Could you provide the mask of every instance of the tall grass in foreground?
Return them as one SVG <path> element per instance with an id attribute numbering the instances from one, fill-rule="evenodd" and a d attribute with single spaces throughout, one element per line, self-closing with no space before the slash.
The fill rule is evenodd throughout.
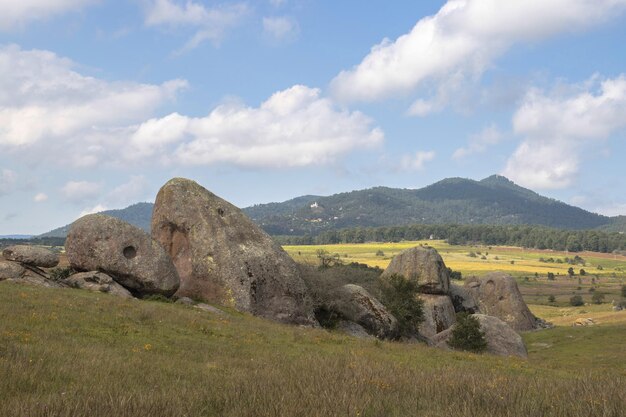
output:
<path id="1" fill-rule="evenodd" d="M 75 290 L 47 290 L 0 283 L 0 415 L 5 416 L 432 416 L 622 416 L 626 407 L 626 376 L 623 356 L 614 367 L 577 366 L 575 360 L 570 364 L 544 357 L 536 362 L 531 354 L 529 361 L 441 351 L 417 345 L 356 340 L 322 330 L 287 327 L 233 312 L 226 320 L 189 307 L 151 302 L 126 300 Z M 599 341 L 598 355 L 607 344 L 624 343 L 624 328 L 615 326 L 616 334 Z M 541 332 L 533 334 L 533 341 L 541 341 Z M 594 328 L 581 329 L 593 337 Z"/>

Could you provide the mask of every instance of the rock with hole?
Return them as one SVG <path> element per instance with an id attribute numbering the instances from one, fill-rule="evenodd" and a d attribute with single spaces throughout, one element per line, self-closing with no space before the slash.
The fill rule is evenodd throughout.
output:
<path id="1" fill-rule="evenodd" d="M 418 246 L 404 251 L 395 256 L 381 276 L 385 277 L 395 274 L 403 276 L 418 283 L 420 292 L 423 293 L 448 295 L 450 280 L 449 273 L 442 258 L 434 248 L 424 247 Z"/>
<path id="2" fill-rule="evenodd" d="M 181 178 L 175 178 L 166 183 L 160 190 L 156 199 L 152 221 L 152 237 L 162 244 L 172 258 L 181 278 L 181 285 L 176 295 L 228 306 L 260 316 L 282 322 L 310 325 L 317 325 L 307 291 L 295 263 L 284 250 L 239 209 L 193 181 Z"/>
<path id="3" fill-rule="evenodd" d="M 478 306 L 480 313 L 497 317 L 504 321 L 517 331 L 522 331 L 531 330 L 537 328 L 537 320 L 527 306 L 519 290 L 517 283 L 514 278 L 507 274 L 499 272 L 494 272 L 479 278 L 475 277 L 466 278 L 465 289 L 472 295 Z"/>
<path id="4" fill-rule="evenodd" d="M 5 248 L 2 252 L 2 256 L 7 260 L 21 263 L 27 265 L 43 268 L 51 268 L 57 266 L 59 262 L 59 255 L 46 248 L 36 246 L 24 245 L 15 245 Z"/>
<path id="5" fill-rule="evenodd" d="M 85 216 L 76 221 L 72 225 L 66 241 L 66 253 L 71 266 L 78 271 L 99 271 L 111 276 L 117 282 L 136 295 L 161 294 L 167 296 L 174 294 L 179 287 L 180 279 L 172 261 L 162 246 L 142 230 L 123 221 L 112 217 L 100 214 L 94 214 Z"/>

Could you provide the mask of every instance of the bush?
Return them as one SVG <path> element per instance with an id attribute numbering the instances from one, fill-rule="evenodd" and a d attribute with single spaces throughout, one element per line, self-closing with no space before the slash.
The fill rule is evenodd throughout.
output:
<path id="1" fill-rule="evenodd" d="M 626 285 L 623 285 L 621 289 L 621 293 L 622 297 L 625 297 L 626 299 Z"/>
<path id="2" fill-rule="evenodd" d="M 377 256 L 384 257 L 385 255 L 383 251 L 382 250 L 378 250 L 375 255 Z"/>
<path id="3" fill-rule="evenodd" d="M 73 268 L 69 267 L 65 268 L 55 268 L 50 271 L 50 279 L 54 281 L 61 281 L 66 279 L 70 276 L 74 274 L 76 272 Z"/>
<path id="4" fill-rule="evenodd" d="M 469 252 L 467 256 L 472 258 L 476 258 L 477 256 L 478 255 L 474 252 Z"/>
<path id="5" fill-rule="evenodd" d="M 554 303 L 556 300 L 555 296 L 554 295 L 550 295 L 548 298 L 548 300 L 550 303 Z"/>
<path id="6" fill-rule="evenodd" d="M 323 249 L 317 249 L 316 253 L 319 263 L 320 268 L 326 268 L 331 267 L 336 265 L 340 265 L 343 263 L 341 259 L 339 254 L 331 254 L 327 251 Z"/>
<path id="7" fill-rule="evenodd" d="M 596 292 L 595 292 L 592 297 L 592 302 L 595 304 L 602 304 L 605 298 L 605 297 L 602 293 Z"/>
<path id="8" fill-rule="evenodd" d="M 586 271 L 584 269 L 580 269 L 579 273 L 581 276 L 585 276 L 586 275 Z"/>
<path id="9" fill-rule="evenodd" d="M 452 269 L 448 267 L 447 269 L 451 280 L 462 280 L 462 273 L 458 271 L 453 271 Z"/>
<path id="10" fill-rule="evenodd" d="M 380 280 L 381 301 L 392 315 L 397 319 L 400 335 L 405 336 L 410 336 L 416 334 L 420 324 L 423 320 L 423 313 L 422 302 L 418 297 L 418 285 L 415 281 L 407 279 L 400 275 L 395 274 Z"/>
<path id="11" fill-rule="evenodd" d="M 447 343 L 452 348 L 478 353 L 486 350 L 487 344 L 484 333 L 480 328 L 480 323 L 477 318 L 474 317 L 465 312 L 457 314 L 457 323 L 454 325 L 450 339 Z"/>
<path id="12" fill-rule="evenodd" d="M 584 305 L 584 302 L 581 296 L 579 295 L 575 295 L 570 298 L 570 305 L 575 306 L 580 306 Z"/>
<path id="13" fill-rule="evenodd" d="M 555 280 L 555 276 L 554 273 L 550 272 L 548 272 L 547 277 L 547 279 L 552 281 Z"/>

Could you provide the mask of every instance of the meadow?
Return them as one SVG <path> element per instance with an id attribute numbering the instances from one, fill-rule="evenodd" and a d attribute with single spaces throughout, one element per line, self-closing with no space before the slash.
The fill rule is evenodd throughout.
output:
<path id="1" fill-rule="evenodd" d="M 528 360 L 438 350 L 424 345 L 354 339 L 327 330 L 284 326 L 230 310 L 225 318 L 186 306 L 152 301 L 124 300 L 108 295 L 68 289 L 40 289 L 0 281 L 0 415 L 7 416 L 307 416 L 550 416 L 621 417 L 626 406 L 626 350 L 626 313 L 593 327 L 575 328 L 567 325 L 523 335 L 530 351 Z M 559 317 L 562 308 L 543 306 Z M 579 312 L 570 308 L 573 318 Z"/>

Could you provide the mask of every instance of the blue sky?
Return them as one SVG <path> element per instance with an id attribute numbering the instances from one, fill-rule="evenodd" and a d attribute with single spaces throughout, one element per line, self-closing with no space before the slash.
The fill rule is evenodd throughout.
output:
<path id="1" fill-rule="evenodd" d="M 304 194 L 326 194 L 378 186 L 418 188 L 453 175 L 478 179 L 497 173 L 548 196 L 607 215 L 626 214 L 624 184 L 626 145 L 626 0 L 510 0 L 384 1 L 245 0 L 231 1 L 187 0 L 0 0 L 0 234 L 39 233 L 70 222 L 86 213 L 152 200 L 161 185 L 174 175 L 191 178 L 238 206 L 284 200 Z"/>

